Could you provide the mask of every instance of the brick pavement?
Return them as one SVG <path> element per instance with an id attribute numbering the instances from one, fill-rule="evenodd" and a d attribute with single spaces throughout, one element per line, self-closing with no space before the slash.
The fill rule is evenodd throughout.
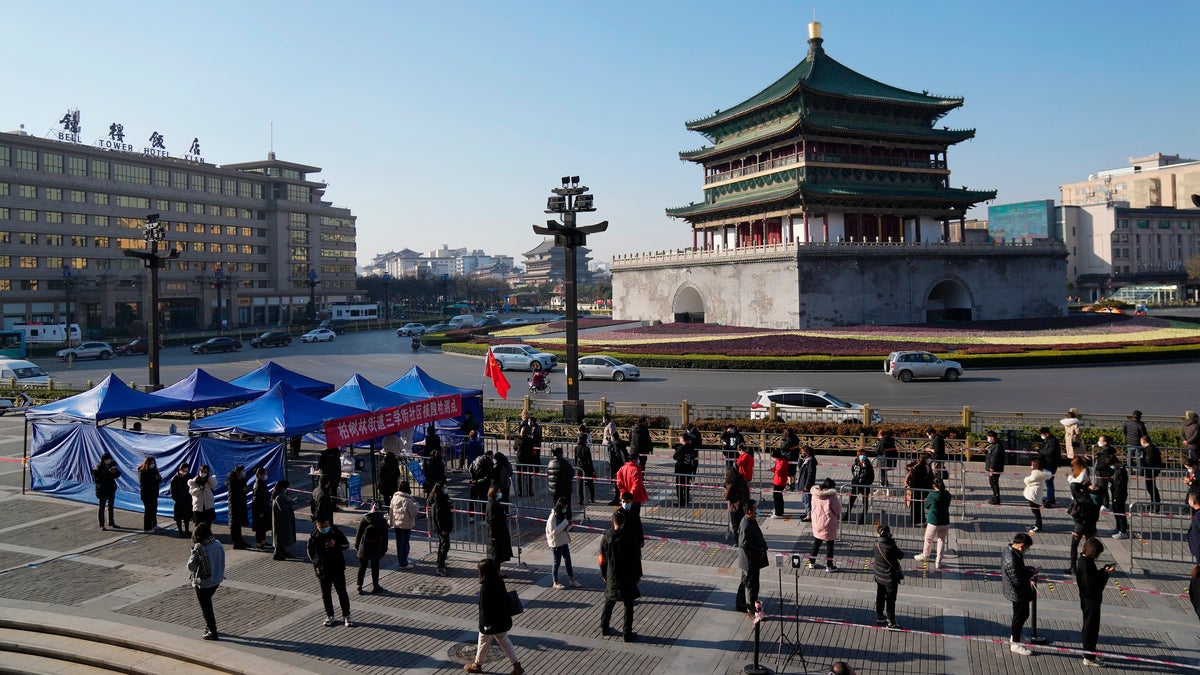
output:
<path id="1" fill-rule="evenodd" d="M 398 572 L 393 554 L 384 559 L 383 595 L 354 596 L 354 558 L 348 554 L 353 628 L 320 626 L 323 612 L 311 566 L 299 559 L 278 562 L 260 551 L 228 551 L 228 579 L 214 599 L 226 649 L 270 659 L 296 669 L 326 673 L 455 673 L 473 650 L 478 596 L 469 554 L 452 552 L 452 577 L 435 576 L 427 542 L 417 535 L 412 542 L 416 567 Z M 573 540 L 573 556 L 582 589 L 556 590 L 549 588 L 550 557 L 536 521 L 523 522 L 525 570 L 506 565 L 509 587 L 521 593 L 527 611 L 516 619 L 512 637 L 529 673 L 737 673 L 752 657 L 752 623 L 730 610 L 738 580 L 733 550 L 648 541 L 644 556 L 646 573 L 635 622 L 642 640 L 631 645 L 596 631 L 603 596 L 595 562 L 599 535 L 582 529 Z M 199 650 L 200 615 L 182 569 L 189 544 L 169 531 L 148 535 L 130 530 L 102 532 L 95 525 L 94 507 L 19 492 L 20 475 L 0 462 L 0 607 L 35 607 L 173 635 L 179 644 Z M 784 665 L 792 644 L 800 644 L 810 672 L 825 672 L 835 658 L 852 661 L 860 673 L 1082 672 L 1079 656 L 1044 652 L 1028 658 L 1014 655 L 1003 645 L 911 632 L 891 632 L 873 627 L 874 586 L 867 566 L 873 542 L 869 527 L 848 526 L 837 546 L 838 571 L 763 569 L 762 597 L 770 613 L 793 612 L 849 624 L 767 621 L 761 625 L 763 661 L 778 672 L 804 672 L 797 657 Z M 1009 490 L 1008 509 L 973 509 L 969 521 L 956 519 L 944 571 L 931 570 L 907 558 L 897 611 L 908 629 L 992 639 L 1006 636 L 1008 607 L 993 576 L 1003 542 L 1030 519 Z M 1173 596 L 1185 589 L 1186 564 L 1154 562 L 1145 565 L 1149 573 L 1125 577 L 1130 542 L 1107 540 L 1106 560 L 1115 559 L 1124 593 L 1113 587 L 1106 592 L 1100 649 L 1147 658 L 1200 665 L 1200 630 L 1188 602 Z M 1065 513 L 1060 509 L 1046 512 L 1047 533 L 1038 535 L 1029 562 L 1043 568 L 1055 583 L 1042 585 L 1039 629 L 1055 645 L 1078 648 L 1078 594 L 1062 575 L 1069 539 Z M 791 518 L 761 521 L 772 550 L 808 552 L 812 540 L 807 523 Z M 647 534 L 723 543 L 724 529 L 719 525 L 645 519 Z M 1165 672 L 1162 666 L 1112 660 L 1110 665 L 1132 672 Z M 0 457 L 19 454 L 19 446 L 0 423 Z M 904 532 L 900 545 L 909 555 L 918 552 L 918 531 Z M 589 505 L 588 525 L 602 524 L 608 506 Z M 491 672 L 509 671 L 495 647 L 487 662 Z M 359 514 L 344 511 L 337 520 L 352 535 Z M 121 512 L 118 523 L 139 525 L 141 515 Z M 795 514 L 796 495 L 788 493 L 788 510 Z M 524 514 L 545 517 L 533 506 Z"/>

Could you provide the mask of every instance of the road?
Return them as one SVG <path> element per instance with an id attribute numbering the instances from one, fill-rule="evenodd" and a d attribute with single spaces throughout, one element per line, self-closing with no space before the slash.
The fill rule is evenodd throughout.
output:
<path id="1" fill-rule="evenodd" d="M 749 405 L 757 390 L 777 386 L 810 386 L 825 389 L 842 398 L 884 408 L 958 408 L 966 404 L 977 410 L 1056 411 L 1074 407 L 1086 412 L 1126 414 L 1135 407 L 1149 414 L 1175 414 L 1200 409 L 1195 390 L 1200 364 L 1192 362 L 1152 364 L 1075 366 L 1071 367 L 968 370 L 959 382 L 922 381 L 905 384 L 877 372 L 696 371 L 644 368 L 641 382 L 583 381 L 580 388 L 583 399 L 659 403 L 690 402 L 723 405 Z M 183 347 L 165 348 L 161 356 L 161 383 L 172 384 L 199 366 L 218 378 L 233 379 L 270 360 L 301 373 L 339 385 L 357 372 L 384 386 L 417 364 L 438 379 L 460 386 L 484 387 L 486 396 L 496 396 L 490 384 L 484 384 L 482 359 L 443 354 L 435 348 L 412 352 L 407 338 L 401 340 L 388 330 L 340 335 L 335 342 L 307 344 L 296 341 L 290 347 L 242 350 L 231 354 L 192 355 Z M 72 365 L 49 363 L 47 368 L 57 381 L 74 384 L 101 380 L 110 370 L 126 381 L 148 382 L 146 356 L 131 356 L 102 361 L 81 361 Z M 528 373 L 507 371 L 514 395 L 522 395 Z M 560 366 L 550 378 L 557 399 L 565 390 L 565 376 Z"/>

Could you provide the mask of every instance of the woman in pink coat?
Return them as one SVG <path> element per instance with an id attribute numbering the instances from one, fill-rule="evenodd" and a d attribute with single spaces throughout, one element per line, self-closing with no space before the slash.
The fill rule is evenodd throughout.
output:
<path id="1" fill-rule="evenodd" d="M 832 573 L 837 569 L 834 563 L 834 542 L 837 536 L 842 509 L 835 482 L 830 478 L 826 478 L 821 484 L 811 489 L 812 500 L 811 521 L 814 539 L 813 547 L 808 560 L 810 567 L 816 567 L 815 558 L 823 542 L 826 546 L 826 559 L 825 570 Z"/>

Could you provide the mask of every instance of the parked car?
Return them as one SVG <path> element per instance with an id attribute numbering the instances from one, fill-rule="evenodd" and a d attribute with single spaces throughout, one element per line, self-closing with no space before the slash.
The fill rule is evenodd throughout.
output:
<path id="1" fill-rule="evenodd" d="M 437 323 L 426 328 L 426 334 L 439 333 L 443 333 L 453 329 L 453 327 L 446 323 Z"/>
<path id="2" fill-rule="evenodd" d="M 484 312 L 484 319 L 497 318 L 497 312 L 493 310 L 489 310 Z"/>
<path id="3" fill-rule="evenodd" d="M 525 318 L 521 317 L 514 318 L 503 321 L 501 325 L 509 326 L 524 325 L 529 324 L 529 320 Z"/>
<path id="4" fill-rule="evenodd" d="M 578 364 L 579 378 L 582 380 L 588 378 L 595 378 L 610 379 L 618 382 L 627 379 L 635 380 L 640 378 L 640 371 L 637 367 L 610 356 L 587 356 L 579 359 Z"/>
<path id="5" fill-rule="evenodd" d="M 234 338 L 221 336 L 223 337 L 213 337 L 201 343 L 191 346 L 190 349 L 193 354 L 205 354 L 215 352 L 231 352 L 240 350 L 242 346 L 241 342 Z"/>
<path id="6" fill-rule="evenodd" d="M 74 360 L 89 358 L 103 359 L 107 359 L 111 357 L 115 354 L 115 350 L 109 343 L 89 341 L 68 349 L 59 350 L 56 354 L 59 359 L 64 361 L 70 358 Z"/>
<path id="7" fill-rule="evenodd" d="M 771 405 L 775 404 L 777 419 L 791 421 L 845 423 L 858 423 L 863 421 L 863 404 L 846 402 L 825 391 L 813 388 L 776 388 L 758 391 L 756 400 L 751 404 L 750 419 L 768 419 Z M 872 411 L 871 420 L 873 424 L 882 422 L 881 418 L 877 412 Z"/>
<path id="8" fill-rule="evenodd" d="M 550 318 L 547 322 L 551 323 L 556 322 L 566 321 L 568 316 L 560 314 Z"/>
<path id="9" fill-rule="evenodd" d="M 277 346 L 287 346 L 291 344 L 292 338 L 290 334 L 284 331 L 268 331 L 255 338 L 250 340 L 250 347 L 255 348 Z"/>
<path id="10" fill-rule="evenodd" d="M 481 320 L 476 322 L 472 325 L 476 328 L 492 326 L 501 325 L 500 319 L 494 316 L 486 317 Z"/>
<path id="11" fill-rule="evenodd" d="M 964 370 L 959 362 L 943 360 L 931 353 L 923 351 L 901 351 L 890 353 L 884 362 L 884 372 L 896 379 L 905 382 L 920 378 L 938 378 L 948 381 L 957 381 Z"/>
<path id="12" fill-rule="evenodd" d="M 334 341 L 336 334 L 334 331 L 324 328 L 316 328 L 300 336 L 300 340 L 305 343 Z"/>
<path id="13" fill-rule="evenodd" d="M 346 321 L 342 320 L 325 319 L 318 324 L 318 328 L 326 328 L 331 330 L 337 334 L 344 334 L 347 327 Z"/>
<path id="14" fill-rule="evenodd" d="M 146 338 L 137 338 L 124 345 L 121 345 L 116 348 L 116 354 L 120 356 L 135 355 L 144 355 L 148 354 L 149 348 L 149 340 Z"/>
<path id="15" fill-rule="evenodd" d="M 424 325 L 420 323 L 408 323 L 396 330 L 397 337 L 423 336 L 426 332 L 426 329 Z"/>
<path id="16" fill-rule="evenodd" d="M 542 352 L 531 346 L 523 344 L 494 345 L 490 351 L 502 370 L 509 369 L 529 370 L 535 372 L 541 370 L 552 370 L 557 362 L 557 357 L 552 354 Z"/>

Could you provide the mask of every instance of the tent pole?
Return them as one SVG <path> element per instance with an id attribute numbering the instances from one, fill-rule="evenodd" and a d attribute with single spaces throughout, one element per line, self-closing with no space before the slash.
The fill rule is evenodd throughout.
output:
<path id="1" fill-rule="evenodd" d="M 372 477 L 372 492 L 374 501 L 379 501 L 379 496 L 376 491 L 377 491 L 378 481 L 376 475 L 376 453 L 375 440 L 373 437 L 370 442 L 371 469 Z"/>

